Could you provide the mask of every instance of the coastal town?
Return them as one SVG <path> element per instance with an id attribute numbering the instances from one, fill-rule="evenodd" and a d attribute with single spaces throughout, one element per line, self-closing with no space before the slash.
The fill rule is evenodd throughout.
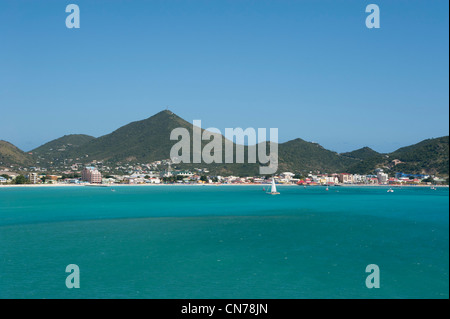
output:
<path id="1" fill-rule="evenodd" d="M 283 172 L 270 176 L 227 176 L 213 175 L 205 168 L 196 168 L 192 170 L 183 170 L 171 167 L 171 160 L 164 160 L 145 164 L 110 167 L 100 162 L 95 161 L 87 165 L 80 163 L 73 164 L 64 171 L 48 173 L 45 168 L 32 167 L 23 169 L 18 173 L 6 167 L 0 168 L 0 185 L 38 184 L 43 185 L 115 185 L 119 184 L 134 185 L 157 184 L 208 184 L 247 185 L 270 184 L 273 178 L 277 184 L 310 186 L 357 185 L 409 185 L 413 186 L 426 185 L 448 185 L 448 180 L 435 176 L 429 175 L 396 173 L 395 176 L 390 176 L 380 168 L 376 169 L 372 175 L 365 175 L 345 173 L 327 173 L 313 172 L 305 173 Z"/>

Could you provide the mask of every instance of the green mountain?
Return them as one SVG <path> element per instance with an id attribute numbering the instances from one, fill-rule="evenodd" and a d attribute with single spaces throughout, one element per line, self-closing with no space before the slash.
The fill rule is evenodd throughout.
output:
<path id="1" fill-rule="evenodd" d="M 2 142 L 0 150 L 1 162 L 42 166 L 64 168 L 70 163 L 88 163 L 94 160 L 114 165 L 118 163 L 124 164 L 149 163 L 170 158 L 170 150 L 177 141 L 170 140 L 170 134 L 174 128 L 184 128 L 189 132 L 192 152 L 193 125 L 170 111 L 165 110 L 143 120 L 130 123 L 121 127 L 109 134 L 96 138 L 86 135 L 68 135 L 52 141 L 32 150 L 32 156 L 28 155 L 6 142 Z M 448 175 L 449 154 L 447 137 L 426 140 L 417 144 L 402 148 L 389 154 L 381 154 L 367 147 L 350 152 L 340 154 L 326 149 L 318 144 L 305 141 L 300 138 L 279 144 L 279 167 L 278 172 L 288 171 L 305 174 L 311 171 L 325 173 L 343 172 L 369 174 L 379 167 L 386 169 L 390 173 L 401 171 L 407 173 L 429 173 L 441 175 Z M 232 175 L 259 175 L 259 164 L 226 164 L 223 160 L 221 164 L 190 163 L 174 164 L 172 168 L 183 169 L 207 168 L 211 174 Z M 225 154 L 225 138 L 220 135 L 222 142 L 222 149 Z M 210 141 L 202 141 L 202 148 Z M 248 147 L 243 147 L 246 155 Z"/>
<path id="2" fill-rule="evenodd" d="M 380 168 L 387 169 L 388 157 L 388 155 L 379 154 L 368 158 L 361 160 L 354 164 L 347 167 L 346 171 L 347 173 L 356 174 L 373 174 L 376 168 Z"/>
<path id="3" fill-rule="evenodd" d="M 180 127 L 188 129 L 192 135 L 192 125 L 179 117 L 170 111 L 162 111 L 153 116 L 141 121 L 136 121 L 123 126 L 111 133 L 92 140 L 84 144 L 77 149 L 68 153 L 73 157 L 79 157 L 85 160 L 93 160 L 119 162 L 121 161 L 147 163 L 154 161 L 170 158 L 170 150 L 175 141 L 170 141 L 170 134 L 173 129 Z"/>
<path id="4" fill-rule="evenodd" d="M 449 174 L 449 136 L 439 137 L 441 138 L 428 139 L 416 144 L 406 147 L 401 148 L 388 155 L 391 160 L 400 160 L 402 163 L 395 165 L 395 170 L 407 173 L 417 173 L 436 174 L 448 176 Z"/>
<path id="5" fill-rule="evenodd" d="M 380 155 L 379 153 L 368 147 L 364 147 L 357 150 L 355 150 L 351 152 L 341 153 L 342 156 L 348 157 L 353 159 L 364 160 Z"/>
<path id="6" fill-rule="evenodd" d="M 166 110 L 158 113 L 153 116 L 143 120 L 130 123 L 118 129 L 111 133 L 92 140 L 82 145 L 82 146 L 67 153 L 67 155 L 81 162 L 87 162 L 94 159 L 98 161 L 113 163 L 147 163 L 170 158 L 170 151 L 172 147 L 178 141 L 170 140 L 170 136 L 173 129 L 178 128 L 185 128 L 189 132 L 190 138 L 191 151 L 193 151 L 192 143 L 193 135 L 193 125 L 170 111 Z M 173 168 L 183 169 L 204 168 L 208 168 L 211 173 L 224 174 L 249 175 L 257 174 L 258 170 L 257 164 L 217 164 L 191 163 L 189 164 L 182 163 L 173 165 Z M 221 136 L 222 140 L 222 149 L 224 150 L 225 137 Z M 202 141 L 202 148 L 210 141 Z"/>
<path id="7" fill-rule="evenodd" d="M 172 130 L 179 127 L 187 129 L 190 134 L 192 147 L 193 125 L 169 111 L 162 111 L 147 119 L 130 123 L 111 133 L 90 141 L 67 153 L 70 156 L 86 162 L 94 159 L 98 161 L 111 162 L 123 162 L 146 163 L 170 158 L 170 151 L 176 141 L 170 141 L 170 134 Z M 304 141 L 299 139 L 279 144 L 279 171 L 301 171 L 308 172 L 312 170 L 316 171 L 337 172 L 343 170 L 349 165 L 357 161 L 328 150 L 317 144 Z M 211 173 L 243 175 L 257 175 L 259 170 L 259 164 L 203 164 L 178 164 L 173 167 L 186 169 L 201 168 L 207 168 Z M 224 152 L 224 139 L 222 135 L 222 148 Z M 202 147 L 209 142 L 202 141 Z M 248 147 L 244 147 L 245 155 Z"/>
<path id="8" fill-rule="evenodd" d="M 0 167 L 4 167 L 13 165 L 14 166 L 28 166 L 33 165 L 33 161 L 32 157 L 28 154 L 24 152 L 12 144 L 6 141 L 0 140 Z"/>
<path id="9" fill-rule="evenodd" d="M 347 167 L 357 162 L 358 160 L 343 156 L 335 152 L 326 149 L 316 143 L 308 142 L 299 138 L 280 144 L 279 147 L 279 172 L 286 171 L 308 173 L 311 171 L 325 173 L 345 172 Z"/>
<path id="10" fill-rule="evenodd" d="M 58 162 L 67 158 L 78 148 L 86 143 L 95 139 L 93 136 L 86 135 L 82 134 L 73 134 L 69 135 L 65 135 L 62 137 L 51 141 L 34 149 L 30 152 L 33 156 L 36 162 L 47 165 L 53 163 Z"/>
<path id="11" fill-rule="evenodd" d="M 377 154 L 349 167 L 347 172 L 354 173 L 359 173 L 364 174 L 371 173 L 377 168 L 383 168 L 389 173 L 401 172 L 415 174 L 433 174 L 437 175 L 448 176 L 449 172 L 449 136 L 432 139 L 428 139 L 413 145 L 401 148 L 391 153 L 385 154 Z"/>

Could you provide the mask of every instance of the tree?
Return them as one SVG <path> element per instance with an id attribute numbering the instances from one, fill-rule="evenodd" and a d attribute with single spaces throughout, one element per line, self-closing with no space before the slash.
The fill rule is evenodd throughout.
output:
<path id="1" fill-rule="evenodd" d="M 28 182 L 28 181 L 25 176 L 21 175 L 20 175 L 16 177 L 14 183 L 17 184 L 27 184 Z"/>
<path id="2" fill-rule="evenodd" d="M 11 179 L 10 178 L 10 176 L 6 174 L 4 174 L 0 175 L 0 176 L 5 178 L 7 180 Z"/>
<path id="3" fill-rule="evenodd" d="M 201 181 L 206 182 L 207 182 L 207 176 L 203 175 L 200 177 L 200 179 Z"/>
<path id="4" fill-rule="evenodd" d="M 163 179 L 162 179 L 164 183 L 174 183 L 175 181 L 175 177 L 173 176 L 169 176 L 171 177 L 163 177 Z"/>
<path id="5" fill-rule="evenodd" d="M 81 175 L 77 173 L 73 173 L 65 174 L 63 172 L 61 179 L 73 178 L 77 178 L 81 177 Z"/>

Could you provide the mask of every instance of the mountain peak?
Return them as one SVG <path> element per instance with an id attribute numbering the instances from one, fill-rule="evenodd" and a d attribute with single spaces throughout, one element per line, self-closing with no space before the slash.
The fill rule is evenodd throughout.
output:
<path id="1" fill-rule="evenodd" d="M 165 109 L 151 116 L 146 119 L 141 121 L 136 121 L 139 122 L 151 122 L 156 120 L 157 122 L 160 121 L 168 121 L 173 120 L 178 122 L 183 121 L 181 122 L 186 122 L 186 121 L 168 109 Z"/>
<path id="2" fill-rule="evenodd" d="M 361 148 L 350 152 L 342 153 L 341 155 L 351 158 L 362 160 L 366 160 L 372 157 L 380 155 L 380 154 L 369 147 L 367 146 Z"/>
<path id="3" fill-rule="evenodd" d="M 177 115 L 175 114 L 171 111 L 168 109 L 164 109 L 166 110 L 163 110 L 157 113 L 150 117 L 166 116 L 168 116 Z"/>

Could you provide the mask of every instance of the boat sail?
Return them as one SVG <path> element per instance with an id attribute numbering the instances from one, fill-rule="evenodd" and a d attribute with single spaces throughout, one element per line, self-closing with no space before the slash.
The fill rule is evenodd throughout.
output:
<path id="1" fill-rule="evenodd" d="M 273 179 L 272 177 L 272 183 L 271 187 L 270 192 L 269 192 L 266 194 L 276 195 L 281 193 L 277 192 L 275 181 L 274 177 Z"/>

